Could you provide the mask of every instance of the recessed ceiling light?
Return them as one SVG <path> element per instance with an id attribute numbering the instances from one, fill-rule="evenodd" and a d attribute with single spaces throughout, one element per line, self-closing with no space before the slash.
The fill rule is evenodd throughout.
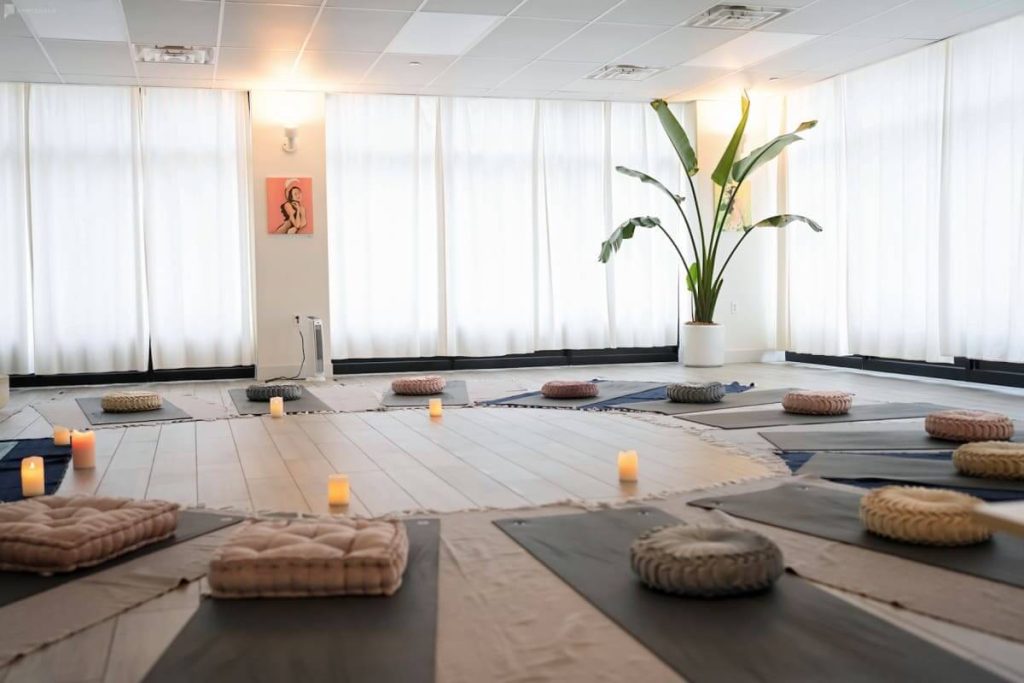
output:
<path id="1" fill-rule="evenodd" d="M 414 60 L 407 63 L 411 67 L 418 67 L 422 65 L 422 62 Z"/>
<path id="2" fill-rule="evenodd" d="M 451 13 L 418 12 L 411 16 L 386 49 L 387 53 L 430 55 L 460 55 L 474 45 L 497 25 L 501 18 L 497 16 Z"/>
<path id="3" fill-rule="evenodd" d="M 695 16 L 684 24 L 689 27 L 741 30 L 751 30 L 783 15 L 792 10 L 783 8 L 738 5 L 732 4 L 719 4 Z"/>
<path id="4" fill-rule="evenodd" d="M 586 79 L 595 80 L 615 80 L 642 81 L 664 70 L 662 67 L 647 67 L 624 64 L 618 64 L 616 65 L 606 65 L 585 76 Z"/>
<path id="5" fill-rule="evenodd" d="M 133 45 L 136 61 L 146 63 L 181 64 L 201 65 L 214 63 L 214 49 L 208 47 L 162 46 L 145 46 Z"/>

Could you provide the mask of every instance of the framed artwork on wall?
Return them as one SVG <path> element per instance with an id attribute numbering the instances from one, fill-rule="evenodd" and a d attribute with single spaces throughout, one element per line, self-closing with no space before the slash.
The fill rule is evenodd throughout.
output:
<path id="1" fill-rule="evenodd" d="M 312 177 L 267 177 L 266 182 L 267 214 L 267 231 L 271 234 L 312 234 L 314 230 L 312 199 Z"/>

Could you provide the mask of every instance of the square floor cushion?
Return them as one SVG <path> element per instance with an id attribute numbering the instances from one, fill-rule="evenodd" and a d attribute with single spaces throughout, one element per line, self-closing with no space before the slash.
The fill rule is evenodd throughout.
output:
<path id="1" fill-rule="evenodd" d="M 25 571 L 46 574 L 66 572 L 99 564 L 112 558 L 173 535 L 177 525 L 178 505 L 166 501 L 84 496 L 43 496 L 0 505 L 0 569 L 8 571 Z"/>

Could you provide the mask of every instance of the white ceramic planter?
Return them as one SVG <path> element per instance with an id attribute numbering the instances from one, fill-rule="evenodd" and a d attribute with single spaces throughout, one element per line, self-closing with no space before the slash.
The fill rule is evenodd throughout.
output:
<path id="1" fill-rule="evenodd" d="M 723 365 L 725 353 L 725 326 L 720 324 L 702 324 L 688 323 L 683 325 L 683 361 L 686 366 L 695 367 L 717 367 Z"/>
<path id="2" fill-rule="evenodd" d="M 6 406 L 9 400 L 9 377 L 5 375 L 0 375 L 0 409 Z"/>

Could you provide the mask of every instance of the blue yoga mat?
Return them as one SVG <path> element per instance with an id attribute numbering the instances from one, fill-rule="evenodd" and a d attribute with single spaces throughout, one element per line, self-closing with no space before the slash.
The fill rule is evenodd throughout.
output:
<path id="1" fill-rule="evenodd" d="M 50 438 L 0 442 L 0 449 L 7 444 L 14 444 L 0 460 L 0 502 L 10 502 L 22 499 L 20 464 L 25 457 L 34 456 L 42 456 L 44 460 L 45 493 L 50 496 L 58 489 L 66 473 L 71 457 L 71 446 L 55 446 Z"/>
<path id="2" fill-rule="evenodd" d="M 618 407 L 635 403 L 660 400 L 667 400 L 667 385 L 638 393 L 609 399 L 605 401 L 587 406 L 587 410 L 604 409 Z M 741 384 L 737 380 L 723 386 L 727 394 L 732 394 L 744 392 L 754 387 L 754 383 L 747 385 Z"/>

